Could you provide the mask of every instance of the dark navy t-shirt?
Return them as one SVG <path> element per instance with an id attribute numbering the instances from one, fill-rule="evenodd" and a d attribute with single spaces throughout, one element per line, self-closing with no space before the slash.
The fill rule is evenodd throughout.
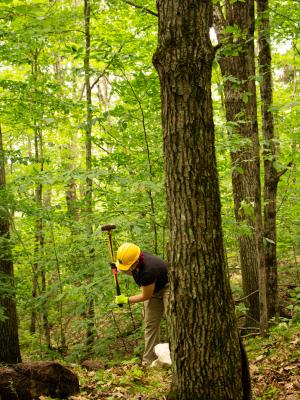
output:
<path id="1" fill-rule="evenodd" d="M 132 273 L 132 275 L 136 283 L 140 286 L 147 286 L 155 283 L 154 293 L 160 290 L 165 287 L 168 282 L 168 276 L 167 263 L 158 257 L 154 255 L 148 253 L 142 252 L 138 265 Z"/>

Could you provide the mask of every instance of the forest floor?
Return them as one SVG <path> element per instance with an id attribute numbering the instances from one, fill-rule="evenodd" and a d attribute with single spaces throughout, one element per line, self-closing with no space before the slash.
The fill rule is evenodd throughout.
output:
<path id="1" fill-rule="evenodd" d="M 300 400 L 300 328 L 296 326 L 292 329 L 284 322 L 275 329 L 267 339 L 257 338 L 252 340 L 247 346 L 252 382 L 252 386 L 254 398 L 258 400 L 272 399 L 273 400 Z"/>
<path id="2" fill-rule="evenodd" d="M 117 314 L 119 326 L 117 332 L 113 329 L 109 330 L 109 320 L 104 320 L 107 333 L 106 339 L 99 337 L 98 342 L 99 347 L 96 353 L 102 357 L 90 361 L 90 365 L 80 365 L 75 351 L 70 354 L 71 358 L 67 357 L 60 361 L 78 375 L 80 383 L 80 393 L 69 398 L 69 400 L 161 400 L 166 399 L 171 384 L 171 369 L 146 368 L 140 365 L 140 356 L 143 346 L 142 329 L 138 328 L 132 336 L 119 334 L 127 330 L 129 316 L 123 312 Z M 299 272 L 298 267 L 293 268 L 288 264 L 283 264 L 281 274 L 279 301 L 282 309 L 280 314 L 286 316 L 274 321 L 267 337 L 246 335 L 243 340 L 247 352 L 251 377 L 253 400 L 300 400 L 300 303 Z M 232 283 L 237 289 L 236 298 L 240 296 L 240 280 Z M 35 354 L 28 352 L 29 359 L 39 358 L 39 354 Z M 49 400 L 51 399 L 42 395 L 39 400 Z M 136 309 L 135 320 L 141 312 Z M 164 336 L 164 328 L 161 335 Z M 58 354 L 54 354 L 55 359 Z"/>
<path id="3" fill-rule="evenodd" d="M 258 400 L 300 400 L 300 334 L 299 325 L 290 326 L 285 322 L 281 322 L 271 332 L 267 338 L 256 337 L 244 339 L 249 360 L 252 381 L 253 399 Z M 170 369 L 161 369 L 145 368 L 140 365 L 135 358 L 117 365 L 110 366 L 98 364 L 97 370 L 89 370 L 73 365 L 72 369 L 79 375 L 81 390 L 80 394 L 70 397 L 71 400 L 100 400 L 105 399 L 156 400 L 165 399 L 169 389 L 171 376 Z M 40 400 L 46 400 L 46 397 L 41 397 Z"/>

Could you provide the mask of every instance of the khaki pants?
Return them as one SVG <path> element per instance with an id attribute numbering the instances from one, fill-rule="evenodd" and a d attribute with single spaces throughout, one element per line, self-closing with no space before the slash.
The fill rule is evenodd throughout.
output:
<path id="1" fill-rule="evenodd" d="M 150 363 L 156 359 L 157 357 L 154 352 L 154 346 L 160 342 L 160 323 L 163 316 L 166 313 L 169 295 L 169 283 L 164 288 L 157 292 L 148 300 L 144 302 L 144 318 L 145 330 L 144 332 L 145 348 L 143 356 L 143 363 Z"/>

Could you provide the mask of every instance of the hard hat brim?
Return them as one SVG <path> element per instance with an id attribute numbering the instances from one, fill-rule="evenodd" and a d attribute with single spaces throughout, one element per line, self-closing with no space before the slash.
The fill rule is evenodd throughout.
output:
<path id="1" fill-rule="evenodd" d="M 140 253 L 140 248 L 137 256 L 137 258 L 136 256 L 132 263 L 126 265 L 119 263 L 118 259 L 116 262 L 116 266 L 118 270 L 124 271 L 128 271 L 133 264 L 138 260 L 141 252 Z"/>
<path id="2" fill-rule="evenodd" d="M 117 269 L 121 271 L 128 271 L 130 269 L 131 265 L 126 265 L 120 264 L 117 260 L 116 265 Z"/>

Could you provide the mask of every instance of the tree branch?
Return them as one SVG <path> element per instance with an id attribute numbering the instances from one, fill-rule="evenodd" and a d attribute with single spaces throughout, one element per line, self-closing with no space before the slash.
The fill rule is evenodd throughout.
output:
<path id="1" fill-rule="evenodd" d="M 276 175 L 276 181 L 278 182 L 281 176 L 285 174 L 293 164 L 294 163 L 290 162 L 286 165 L 288 166 L 286 167 L 280 172 Z"/>
<path id="2" fill-rule="evenodd" d="M 141 9 L 146 13 L 147 13 L 154 16 L 158 17 L 158 14 L 151 10 L 143 6 L 137 4 L 129 0 L 122 0 L 126 3 L 136 8 Z"/>
<path id="3" fill-rule="evenodd" d="M 112 63 L 115 58 L 116 55 L 120 53 L 124 45 L 124 43 L 122 43 L 117 52 L 115 52 L 110 60 L 107 64 L 102 72 L 91 85 L 91 89 L 95 88 L 94 87 L 105 74 L 108 69 Z"/>
<path id="4" fill-rule="evenodd" d="M 258 292 L 258 290 L 256 290 L 246 296 L 242 298 L 235 300 L 236 305 L 237 304 L 244 301 L 246 299 L 250 297 Z"/>

